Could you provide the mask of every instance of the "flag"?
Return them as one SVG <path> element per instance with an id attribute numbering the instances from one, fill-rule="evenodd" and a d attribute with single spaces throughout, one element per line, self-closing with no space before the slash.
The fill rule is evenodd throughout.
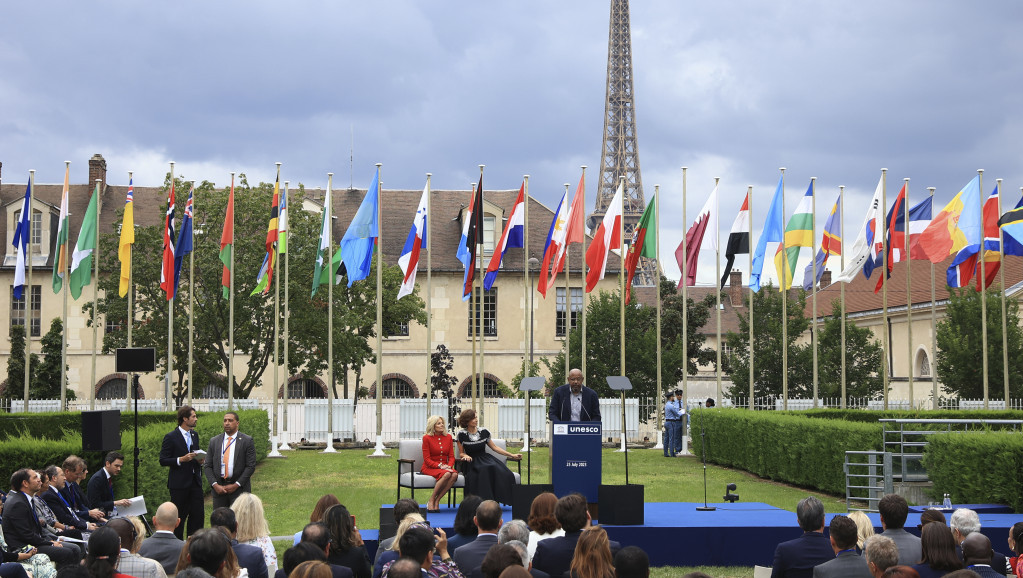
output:
<path id="1" fill-rule="evenodd" d="M 951 255 L 955 255 L 968 244 L 966 235 L 972 235 L 972 239 L 980 239 L 980 202 L 979 175 L 971 180 L 940 212 L 920 235 L 918 244 L 921 250 L 932 263 L 939 263 Z"/>
<path id="2" fill-rule="evenodd" d="M 223 298 L 226 300 L 230 298 L 230 292 L 233 288 L 231 285 L 231 255 L 233 251 L 233 233 L 234 211 L 234 186 L 232 177 L 232 184 L 229 195 L 222 232 L 220 248 L 220 259 L 223 264 L 222 283 Z"/>
<path id="3" fill-rule="evenodd" d="M 179 234 L 176 245 L 175 257 L 174 280 L 174 297 L 176 295 L 180 280 L 180 275 L 184 257 L 193 250 L 192 236 L 193 220 L 193 198 L 195 186 L 193 181 L 186 204 Z"/>
<path id="4" fill-rule="evenodd" d="M 278 245 L 279 205 L 280 199 L 279 174 L 274 185 L 270 218 L 265 241 L 265 248 L 266 252 L 257 276 L 257 283 L 250 296 L 260 293 L 268 294 L 270 290 L 274 266 L 277 256 Z"/>
<path id="5" fill-rule="evenodd" d="M 1023 222 L 1023 197 L 1015 207 L 1002 215 L 998 222 L 999 226 L 1002 230 L 1004 243 L 1004 254 L 1008 255 L 1023 256 Z"/>
<path id="6" fill-rule="evenodd" d="M 998 211 L 1000 191 L 997 185 L 986 201 L 983 209 L 984 249 L 985 268 L 983 288 L 980 283 L 982 274 L 979 261 L 977 267 L 977 290 L 980 291 L 991 286 L 1001 266 L 1001 257 L 998 221 L 999 217 Z"/>
<path id="7" fill-rule="evenodd" d="M 607 207 L 602 221 L 593 235 L 593 240 L 588 249 L 585 258 L 588 269 L 586 277 L 586 293 L 592 292 L 598 282 L 604 278 L 609 251 L 616 249 L 620 249 L 622 244 L 621 234 L 622 204 L 624 193 L 624 181 L 620 181 L 618 189 Z"/>
<path id="8" fill-rule="evenodd" d="M 485 274 L 483 285 L 485 291 L 489 291 L 495 281 L 505 253 L 508 248 L 523 248 L 524 212 L 524 182 L 520 187 L 520 191 L 498 244 L 495 248 Z"/>
<path id="9" fill-rule="evenodd" d="M 420 254 L 422 249 L 426 248 L 427 240 L 427 209 L 430 191 L 428 184 L 424 189 L 410 231 L 398 260 L 398 264 L 404 274 L 402 284 L 398 292 L 397 300 L 412 293 L 414 289 Z"/>
<path id="10" fill-rule="evenodd" d="M 483 191 L 481 174 L 474 198 L 470 205 L 469 216 L 466 223 L 463 227 L 463 246 L 466 252 L 462 253 L 462 248 L 459 249 L 459 256 L 466 268 L 465 272 L 463 290 L 463 301 L 467 300 L 471 294 L 474 281 L 477 246 L 483 243 Z"/>
<path id="11" fill-rule="evenodd" d="M 681 288 L 684 280 L 687 286 L 695 286 L 698 259 L 703 239 L 710 229 L 710 249 L 716 250 L 718 248 L 717 239 L 719 227 L 718 189 L 716 185 L 697 217 L 686 233 L 685 239 L 686 269 L 677 287 Z M 683 267 L 683 243 L 680 243 L 675 252 L 676 259 L 681 271 Z"/>
<path id="12" fill-rule="evenodd" d="M 842 240 L 841 235 L 841 191 L 834 205 L 824 226 L 822 242 L 815 256 L 816 268 L 816 278 L 813 273 L 814 262 L 809 263 L 804 270 L 803 285 L 804 290 L 810 291 L 814 285 L 820 282 L 827 261 L 830 255 L 841 255 Z"/>
<path id="13" fill-rule="evenodd" d="M 58 229 L 56 237 L 55 254 L 54 265 L 52 279 L 52 286 L 54 293 L 59 293 L 63 286 L 63 281 L 67 266 L 67 254 L 69 239 L 69 218 L 68 203 L 69 181 L 69 167 L 66 166 L 59 217 Z"/>
<path id="14" fill-rule="evenodd" d="M 286 183 L 283 196 L 280 197 L 278 226 L 277 243 L 277 256 L 287 254 L 287 240 L 288 218 L 287 206 L 288 190 Z"/>
<path id="15" fill-rule="evenodd" d="M 761 278 L 767 243 L 772 242 L 782 242 L 784 234 L 783 197 L 783 177 L 780 177 L 766 220 L 754 253 L 749 286 L 754 292 L 760 291 L 761 283 Z"/>
<path id="16" fill-rule="evenodd" d="M 118 252 L 119 259 L 121 266 L 119 289 L 119 297 L 125 297 L 129 289 L 131 280 L 132 254 L 132 246 L 135 240 L 133 210 L 133 180 L 130 178 L 126 198 L 121 228 Z"/>
<path id="17" fill-rule="evenodd" d="M 907 184 L 904 184 L 886 216 L 885 223 L 885 234 L 887 238 L 887 264 L 885 275 L 880 275 L 874 289 L 875 295 L 882 289 L 885 279 L 890 278 L 894 265 L 893 253 L 898 254 L 893 248 L 897 246 L 905 247 L 904 235 L 901 229 L 896 233 L 898 218 L 903 212 L 903 205 L 906 201 Z M 874 268 L 882 266 L 882 255 L 878 253 L 873 263 Z M 880 251 L 884 250 L 883 244 L 875 242 L 876 250 Z M 904 220 L 901 228 L 904 230 Z M 867 273 L 868 279 L 871 274 Z"/>
<path id="18" fill-rule="evenodd" d="M 311 295 L 315 296 L 319 288 L 322 284 L 326 284 L 329 280 L 329 276 L 323 275 L 324 267 L 324 262 L 330 250 L 329 236 L 330 238 L 331 214 L 332 210 L 330 188 L 326 192 L 322 214 L 321 230 L 314 270 L 313 282 Z"/>
<path id="19" fill-rule="evenodd" d="M 348 278 L 347 286 L 351 287 L 354 282 L 368 277 L 371 267 L 374 246 L 379 236 L 378 218 L 379 188 L 379 168 L 377 168 L 373 181 L 352 221 L 340 242 L 341 259 L 345 266 Z"/>
<path id="20" fill-rule="evenodd" d="M 981 275 L 979 253 L 981 249 L 980 228 L 974 229 L 972 215 L 965 207 L 959 222 L 961 230 L 964 220 L 970 219 L 965 229 L 967 245 L 957 253 L 947 271 L 947 284 L 951 287 L 965 287 L 973 276 L 977 276 L 977 289 L 981 290 Z M 983 244 L 985 252 L 985 269 L 984 286 L 989 287 L 1000 266 L 1000 257 L 998 231 L 998 198 L 999 190 L 997 185 L 985 202 L 982 213 L 977 212 L 983 226 Z"/>
<path id="21" fill-rule="evenodd" d="M 657 258 L 656 251 L 656 205 L 656 196 L 651 199 L 649 204 L 644 211 L 640 220 L 633 232 L 631 243 L 625 261 L 627 275 L 626 284 L 625 303 L 628 304 L 630 300 L 632 282 L 640 257 Z"/>
<path id="22" fill-rule="evenodd" d="M 561 249 L 565 245 L 568 209 L 566 205 L 568 199 L 566 191 L 556 210 L 546 239 L 543 257 L 540 270 L 540 277 L 537 283 L 537 290 L 545 299 L 548 288 L 552 285 L 557 273 L 556 266 L 552 275 L 549 270 L 552 264 L 557 262 L 557 257 Z"/>
<path id="23" fill-rule="evenodd" d="M 462 262 L 464 271 L 463 279 L 463 292 L 462 301 L 468 300 L 468 295 L 464 288 L 468 283 L 469 276 L 474 268 L 474 260 L 475 252 L 470 253 L 470 244 L 468 240 L 470 221 L 471 223 L 476 198 L 475 189 L 470 196 L 470 202 L 468 208 L 469 213 L 462 223 L 462 230 L 460 240 L 456 252 L 457 259 Z"/>
<path id="24" fill-rule="evenodd" d="M 884 178 L 882 177 L 879 181 L 865 217 L 850 252 L 850 257 L 844 270 L 838 275 L 834 277 L 834 281 L 849 283 L 862 271 L 866 274 L 865 269 L 867 265 L 873 266 L 873 259 L 876 255 L 874 251 L 874 241 L 875 233 L 879 227 L 879 219 L 881 215 L 881 206 Z"/>
<path id="25" fill-rule="evenodd" d="M 922 249 L 919 244 L 920 235 L 931 222 L 933 196 L 928 196 L 927 198 L 909 209 L 909 259 L 914 260 L 926 260 L 927 256 Z M 897 255 L 896 261 L 901 260 L 901 255 Z"/>
<path id="26" fill-rule="evenodd" d="M 806 192 L 798 204 L 786 227 L 784 235 L 784 243 L 779 245 L 776 251 L 775 260 L 776 269 L 779 279 L 780 290 L 787 290 L 794 284 L 793 279 L 801 247 L 813 247 L 813 196 L 814 190 L 812 181 Z M 788 271 L 782 272 L 787 263 Z M 784 245 L 784 253 L 781 245 Z"/>
<path id="27" fill-rule="evenodd" d="M 100 190 L 97 184 L 86 211 L 72 257 L 69 288 L 73 297 L 76 301 L 81 294 L 82 288 L 91 282 L 91 273 L 93 254 L 93 250 L 96 244 L 97 226 L 97 206 Z"/>
<path id="28" fill-rule="evenodd" d="M 750 245 L 749 224 L 749 199 L 750 195 L 748 192 L 739 211 L 734 221 L 726 242 L 726 265 L 725 270 L 720 282 L 720 287 L 724 288 L 732 268 L 735 256 L 739 254 L 748 254 Z"/>
<path id="29" fill-rule="evenodd" d="M 31 182 L 27 184 L 21 212 L 13 238 L 13 245 L 16 249 L 17 254 L 16 259 L 14 290 L 14 300 L 21 300 L 26 282 L 26 257 L 28 253 L 28 246 L 31 236 Z"/>
<path id="30" fill-rule="evenodd" d="M 161 277 L 161 283 L 160 287 L 164 290 L 168 301 L 174 298 L 174 259 L 175 249 L 174 244 L 176 237 L 174 227 L 175 199 L 174 182 L 172 178 L 169 191 L 165 221 L 165 227 L 163 241 L 163 247 Z"/>

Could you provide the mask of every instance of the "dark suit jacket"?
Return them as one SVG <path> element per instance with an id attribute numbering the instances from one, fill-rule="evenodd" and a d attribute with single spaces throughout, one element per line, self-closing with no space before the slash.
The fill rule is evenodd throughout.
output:
<path id="1" fill-rule="evenodd" d="M 552 396 L 549 411 L 549 416 L 552 421 L 570 421 L 571 413 L 571 403 L 570 399 L 571 391 L 569 384 L 565 384 L 555 390 Z M 581 391 L 582 397 L 582 407 L 579 418 L 583 421 L 602 421 L 599 407 L 599 399 L 595 391 L 584 386 Z"/>
<path id="2" fill-rule="evenodd" d="M 1000 574 L 1000 573 L 993 569 L 993 566 L 967 566 L 967 569 L 971 570 L 975 572 L 983 578 L 998 578 L 1005 575 Z"/>
<path id="3" fill-rule="evenodd" d="M 474 569 L 480 567 L 483 560 L 490 548 L 499 542 L 495 534 L 480 534 L 475 540 L 456 549 L 452 557 L 455 563 L 464 576 L 468 576 L 472 573 Z"/>
<path id="4" fill-rule="evenodd" d="M 354 546 L 343 552 L 339 549 L 335 550 L 332 546 L 327 561 L 331 564 L 341 566 L 351 569 L 356 578 L 371 578 L 373 571 L 373 566 L 369 558 L 365 547 Z"/>
<path id="5" fill-rule="evenodd" d="M 268 569 L 261 548 L 248 544 L 241 544 L 236 540 L 231 540 L 232 547 L 238 559 L 239 566 L 248 570 L 248 575 L 252 578 L 268 578 Z"/>
<path id="6" fill-rule="evenodd" d="M 864 558 L 854 551 L 842 551 L 835 558 L 827 562 L 820 564 L 813 569 L 813 578 L 872 578 L 872 575 Z"/>
<path id="7" fill-rule="evenodd" d="M 538 570 L 534 568 L 529 570 L 530 575 L 534 578 L 550 578 L 550 576 L 546 573 Z M 480 568 L 478 568 L 473 571 L 473 573 L 466 578 L 485 578 L 485 576 Z"/>
<path id="8" fill-rule="evenodd" d="M 352 572 L 349 568 L 332 564 L 328 564 L 332 572 L 332 578 L 353 578 Z M 287 578 L 287 575 L 282 567 L 277 570 L 273 578 Z"/>
<path id="9" fill-rule="evenodd" d="M 27 545 L 38 546 L 51 546 L 51 542 L 43 536 L 41 527 L 34 511 L 26 496 L 19 491 L 10 491 L 3 509 L 2 524 L 4 536 L 10 550 L 15 551 Z"/>
<path id="10" fill-rule="evenodd" d="M 66 482 L 64 489 L 60 492 L 69 503 L 79 517 L 86 520 L 90 519 L 89 512 L 91 508 L 90 503 L 88 499 L 78 483 Z"/>
<path id="11" fill-rule="evenodd" d="M 99 509 L 109 515 L 112 511 L 114 506 L 114 499 L 113 492 L 108 483 L 107 475 L 104 468 L 100 468 L 89 480 L 87 487 L 88 500 L 91 507 Z"/>
<path id="12" fill-rule="evenodd" d="M 178 558 L 184 545 L 183 541 L 179 539 L 171 532 L 154 532 L 154 534 L 143 541 L 138 552 L 140 556 L 154 560 L 161 564 L 168 576 L 174 574 Z"/>
<path id="13" fill-rule="evenodd" d="M 189 450 L 179 429 L 175 429 L 164 436 L 159 456 L 160 465 L 170 468 L 167 485 L 168 489 L 187 489 L 195 485 L 201 486 L 200 464 L 196 459 L 179 465 L 176 459 L 187 454 Z M 191 451 L 201 450 L 198 435 L 193 429 L 190 433 L 192 441 Z"/>
<path id="14" fill-rule="evenodd" d="M 539 542 L 532 560 L 533 567 L 554 577 L 560 577 L 569 570 L 577 542 L 583 531 L 576 531 L 558 537 L 545 539 Z M 620 543 L 610 540 L 612 559 L 621 547 Z"/>
<path id="15" fill-rule="evenodd" d="M 210 439 L 206 456 L 202 468 L 204 475 L 211 485 L 215 483 L 223 485 L 237 482 L 240 487 L 236 493 L 251 492 L 250 479 L 256 464 L 256 454 L 252 437 L 239 432 L 234 443 L 234 467 L 230 478 L 225 479 L 221 477 L 221 464 L 225 434 L 217 435 Z"/>
<path id="16" fill-rule="evenodd" d="M 87 519 L 80 518 L 77 513 L 70 506 L 70 502 L 66 503 L 66 498 L 63 499 L 56 487 L 52 486 L 47 491 L 43 492 L 41 497 L 53 513 L 57 520 L 63 524 L 70 526 L 79 530 L 86 530 L 88 521 Z"/>
<path id="17" fill-rule="evenodd" d="M 991 568 L 997 573 L 1003 576 L 1008 575 L 1002 572 L 1008 572 L 1008 563 L 1005 556 L 1003 554 L 992 548 L 992 553 Z M 964 560 L 962 551 L 961 544 L 956 544 L 956 554 L 961 561 Z"/>
<path id="18" fill-rule="evenodd" d="M 804 534 L 796 539 L 781 543 L 776 547 L 772 569 L 772 578 L 812 578 L 814 566 L 830 561 L 836 557 L 830 544 L 830 540 L 820 532 L 804 532 Z"/>

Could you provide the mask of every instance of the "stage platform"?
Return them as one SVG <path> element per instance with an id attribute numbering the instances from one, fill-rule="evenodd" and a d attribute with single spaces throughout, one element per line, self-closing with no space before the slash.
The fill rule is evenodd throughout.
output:
<path id="1" fill-rule="evenodd" d="M 733 504 L 713 503 L 717 510 L 705 513 L 695 509 L 703 503 L 671 503 L 645 503 L 645 524 L 640 526 L 604 526 L 610 537 L 625 546 L 636 545 L 646 550 L 653 566 L 693 566 L 702 565 L 725 566 L 771 566 L 776 545 L 780 542 L 796 538 L 801 534 L 794 512 L 780 509 L 764 503 L 738 502 Z M 989 513 L 994 508 L 976 505 L 982 526 L 982 532 L 990 538 L 995 549 L 1007 554 L 1006 537 L 1009 529 L 1016 521 L 1023 521 L 1023 514 Z M 442 528 L 450 534 L 457 508 L 442 507 L 440 513 L 428 514 L 428 520 L 432 526 Z M 362 530 L 363 537 L 372 556 L 376 549 L 378 532 L 374 530 Z M 911 511 L 906 524 L 906 529 L 917 535 L 920 513 Z M 869 514 L 877 532 L 881 531 L 878 514 Z M 511 507 L 504 507 L 503 518 L 506 522 L 511 519 Z M 827 514 L 825 524 L 836 514 Z"/>

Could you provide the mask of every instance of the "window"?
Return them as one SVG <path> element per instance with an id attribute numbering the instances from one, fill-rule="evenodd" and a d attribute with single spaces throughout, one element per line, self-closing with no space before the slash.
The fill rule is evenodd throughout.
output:
<path id="1" fill-rule="evenodd" d="M 108 334 L 120 331 L 124 329 L 124 324 L 123 319 L 114 319 L 107 316 L 105 324 L 105 332 Z"/>
<path id="2" fill-rule="evenodd" d="M 32 246 L 31 252 L 36 253 L 40 252 L 40 246 L 42 242 L 42 212 L 33 210 L 31 217 L 30 242 Z M 20 209 L 14 212 L 14 226 L 16 227 L 21 218 L 21 211 Z"/>
<path id="3" fill-rule="evenodd" d="M 117 378 L 106 382 L 99 389 L 96 394 L 96 399 L 126 399 L 128 391 L 127 379 Z"/>
<path id="4" fill-rule="evenodd" d="M 228 399 L 228 392 L 219 385 L 210 383 L 204 387 L 199 397 L 202 399 Z"/>
<path id="5" fill-rule="evenodd" d="M 722 358 L 724 358 L 728 356 L 732 353 L 732 349 L 729 345 L 725 344 L 721 346 L 721 354 Z"/>
<path id="6" fill-rule="evenodd" d="M 289 399 L 321 399 L 326 398 L 326 394 L 324 390 L 315 380 L 303 378 L 291 381 L 288 385 L 288 395 Z"/>
<path id="7" fill-rule="evenodd" d="M 920 351 L 918 355 L 919 377 L 930 377 L 931 371 L 930 362 L 928 356 L 924 351 Z"/>
<path id="8" fill-rule="evenodd" d="M 41 285 L 33 285 L 31 289 L 32 312 L 30 320 L 30 337 L 39 337 L 41 333 Z M 23 291 L 22 299 L 18 300 L 14 298 L 14 288 L 12 284 L 11 289 L 11 327 L 16 325 L 25 326 L 25 298 L 26 296 Z"/>
<path id="9" fill-rule="evenodd" d="M 475 320 L 476 326 L 476 334 L 486 337 L 497 337 L 496 321 L 497 301 L 497 288 L 495 287 L 483 293 L 482 314 L 482 333 L 480 327 L 480 320 L 481 292 L 480 288 L 475 288 L 474 298 L 472 300 L 472 309 L 474 313 L 469 321 L 467 337 L 472 338 L 473 332 L 473 320 Z"/>
<path id="10" fill-rule="evenodd" d="M 492 255 L 497 241 L 496 235 L 498 234 L 496 231 L 496 218 L 494 215 L 484 214 L 483 250 L 484 255 Z"/>
<path id="11" fill-rule="evenodd" d="M 563 337 L 572 329 L 577 327 L 578 320 L 583 304 L 583 293 L 582 288 L 572 287 L 570 292 L 571 298 L 571 304 L 568 329 L 566 329 L 566 310 L 565 287 L 557 287 L 556 292 L 556 337 Z"/>
<path id="12" fill-rule="evenodd" d="M 385 333 L 385 337 L 409 337 L 409 324 L 406 322 L 400 322 L 394 327 L 389 328 Z"/>
<path id="13" fill-rule="evenodd" d="M 412 388 L 405 380 L 398 378 L 390 378 L 383 380 L 382 398 L 390 399 L 403 398 L 412 398 L 414 395 Z"/>

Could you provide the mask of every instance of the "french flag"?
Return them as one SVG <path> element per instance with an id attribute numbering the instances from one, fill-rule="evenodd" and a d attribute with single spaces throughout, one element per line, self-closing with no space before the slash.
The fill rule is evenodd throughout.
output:
<path id="1" fill-rule="evenodd" d="M 403 282 L 398 292 L 397 299 L 413 293 L 421 250 L 426 247 L 427 239 L 427 207 L 429 195 L 429 184 L 424 188 L 422 196 L 414 218 L 413 224 L 398 260 L 398 264 L 403 273 Z"/>
<path id="2" fill-rule="evenodd" d="M 524 183 L 520 187 L 520 191 L 498 245 L 495 249 L 486 271 L 483 284 L 485 291 L 489 291 L 495 281 L 506 250 L 511 247 L 523 248 L 524 218 Z"/>

